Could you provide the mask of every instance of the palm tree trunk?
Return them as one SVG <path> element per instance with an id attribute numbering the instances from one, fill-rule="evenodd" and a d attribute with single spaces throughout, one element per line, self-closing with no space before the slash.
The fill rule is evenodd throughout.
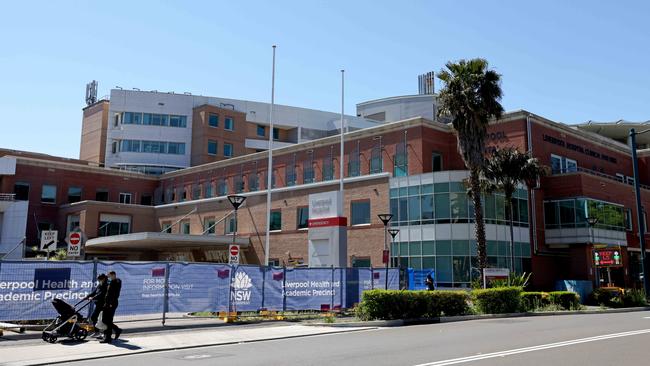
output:
<path id="1" fill-rule="evenodd" d="M 478 169 L 470 169 L 470 182 L 472 193 L 472 199 L 474 207 L 475 221 L 475 235 L 477 242 L 477 255 L 481 279 L 481 284 L 483 284 L 483 269 L 487 267 L 486 239 L 485 232 L 485 227 L 482 208 L 480 182 Z"/>
<path id="2" fill-rule="evenodd" d="M 513 205 L 512 201 L 513 201 L 512 197 L 506 197 L 506 200 L 508 203 L 507 207 L 508 211 L 509 222 L 510 236 L 510 274 L 514 274 L 515 270 L 514 265 L 514 244 L 513 213 Z"/>

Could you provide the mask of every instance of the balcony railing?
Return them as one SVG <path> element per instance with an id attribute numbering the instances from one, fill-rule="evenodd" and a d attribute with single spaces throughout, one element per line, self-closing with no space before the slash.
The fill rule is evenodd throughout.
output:
<path id="1" fill-rule="evenodd" d="M 15 199 L 15 194 L 11 193 L 0 193 L 0 201 L 14 201 Z"/>
<path id="2" fill-rule="evenodd" d="M 578 167 L 578 172 L 586 173 L 592 175 L 618 182 L 627 184 L 633 187 L 633 183 L 631 182 L 626 181 L 626 178 L 619 177 L 606 174 L 596 171 L 589 169 Z M 640 187 L 646 189 L 650 190 L 650 185 L 640 184 Z"/>

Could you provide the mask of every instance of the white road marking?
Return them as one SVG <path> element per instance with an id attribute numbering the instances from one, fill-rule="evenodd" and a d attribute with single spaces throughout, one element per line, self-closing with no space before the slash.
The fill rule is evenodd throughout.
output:
<path id="1" fill-rule="evenodd" d="M 185 359 L 202 359 L 209 358 L 212 356 L 208 354 L 199 354 L 197 355 L 190 355 L 182 357 Z"/>
<path id="2" fill-rule="evenodd" d="M 497 352 L 478 355 L 459 358 L 438 361 L 416 365 L 414 366 L 443 366 L 452 365 L 476 361 L 499 357 L 503 357 L 523 353 L 538 351 L 542 350 L 569 346 L 579 344 L 604 340 L 650 333 L 650 329 L 644 329 L 642 330 L 632 331 L 598 336 L 578 339 L 554 343 L 516 349 Z"/>

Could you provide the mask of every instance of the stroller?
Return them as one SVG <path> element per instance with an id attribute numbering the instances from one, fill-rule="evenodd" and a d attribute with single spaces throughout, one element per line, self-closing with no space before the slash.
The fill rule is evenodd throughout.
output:
<path id="1" fill-rule="evenodd" d="M 77 309 L 77 306 L 87 300 L 82 300 L 73 306 L 60 299 L 54 299 L 52 302 L 53 307 L 57 310 L 59 316 L 43 330 L 42 335 L 43 340 L 50 343 L 55 343 L 59 337 L 64 337 L 72 338 L 79 341 L 85 339 L 89 333 L 93 328 L 79 312 L 91 303 L 91 301 L 87 301 L 86 304 Z"/>

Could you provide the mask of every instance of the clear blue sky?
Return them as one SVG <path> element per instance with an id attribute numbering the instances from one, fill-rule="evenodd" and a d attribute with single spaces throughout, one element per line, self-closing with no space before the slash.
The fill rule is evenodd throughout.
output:
<path id="1" fill-rule="evenodd" d="M 650 9 L 646 2 L 582 1 L 241 1 L 53 1 L 33 2 L 28 0 L 4 2 L 0 26 L 0 147 L 42 152 L 66 157 L 78 157 L 81 121 L 86 81 L 97 79 L 100 97 L 116 86 L 148 90 L 171 91 L 263 101 L 270 101 L 271 44 L 278 44 L 276 89 L 277 103 L 334 111 L 340 111 L 339 69 L 346 68 L 346 113 L 355 113 L 355 104 L 369 99 L 417 93 L 417 74 L 442 68 L 446 61 L 474 57 L 485 57 L 503 77 L 504 103 L 506 110 L 525 109 L 557 121 L 576 123 L 588 120 L 650 120 L 650 31 L 647 25 Z"/>

